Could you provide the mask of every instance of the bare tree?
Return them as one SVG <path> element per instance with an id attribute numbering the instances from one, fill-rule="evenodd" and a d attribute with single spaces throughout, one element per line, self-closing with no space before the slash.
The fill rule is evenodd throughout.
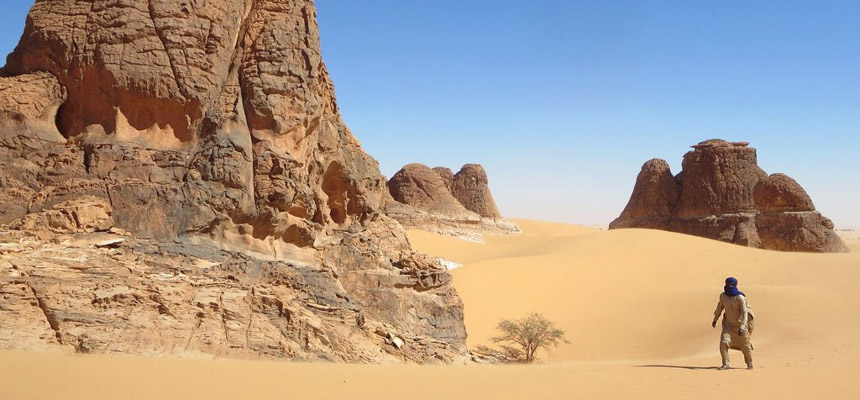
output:
<path id="1" fill-rule="evenodd" d="M 564 343 L 570 343 L 565 337 L 565 332 L 555 326 L 555 324 L 537 312 L 533 312 L 520 320 L 501 320 L 496 328 L 503 333 L 490 339 L 497 343 L 511 343 L 522 348 L 522 354 L 525 362 L 530 363 L 534 361 L 536 351 L 541 348 L 548 349 Z M 501 347 L 509 354 L 516 354 L 518 349 L 502 345 Z"/>

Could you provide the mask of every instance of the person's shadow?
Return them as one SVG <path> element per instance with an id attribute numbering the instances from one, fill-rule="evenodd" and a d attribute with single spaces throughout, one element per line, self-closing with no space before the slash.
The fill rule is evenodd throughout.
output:
<path id="1" fill-rule="evenodd" d="M 719 367 L 714 366 L 708 367 L 691 366 L 669 365 L 636 365 L 632 367 L 639 368 L 669 368 L 676 369 L 699 370 L 719 370 Z"/>

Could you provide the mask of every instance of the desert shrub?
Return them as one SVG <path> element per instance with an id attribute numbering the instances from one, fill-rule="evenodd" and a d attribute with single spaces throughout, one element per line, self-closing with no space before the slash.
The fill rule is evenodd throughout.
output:
<path id="1" fill-rule="evenodd" d="M 565 332 L 557 327 L 540 313 L 533 312 L 525 317 L 517 320 L 510 320 L 504 319 L 500 321 L 497 327 L 501 334 L 492 338 L 493 342 L 500 343 L 503 353 L 511 357 L 515 357 L 527 363 L 533 363 L 537 350 L 542 348 L 548 350 L 563 343 L 570 343 L 565 337 Z"/>

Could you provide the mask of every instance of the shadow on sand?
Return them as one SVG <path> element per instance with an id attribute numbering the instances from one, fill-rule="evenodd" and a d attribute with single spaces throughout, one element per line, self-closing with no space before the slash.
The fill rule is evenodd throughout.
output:
<path id="1" fill-rule="evenodd" d="M 691 366 L 669 365 L 636 365 L 632 367 L 639 368 L 671 368 L 676 369 L 699 370 L 719 370 L 719 367 L 713 366 L 707 367 Z"/>

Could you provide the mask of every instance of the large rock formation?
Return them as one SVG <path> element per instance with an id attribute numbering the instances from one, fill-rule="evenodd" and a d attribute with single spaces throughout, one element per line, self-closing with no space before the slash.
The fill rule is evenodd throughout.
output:
<path id="1" fill-rule="evenodd" d="M 480 241 L 481 236 L 487 234 L 502 234 L 519 232 L 519 228 L 502 218 L 489 190 L 487 176 L 482 166 L 475 164 L 465 164 L 456 175 L 449 169 L 444 167 L 430 168 L 422 164 L 413 163 L 405 166 L 388 181 L 388 189 L 395 201 L 386 207 L 387 213 L 408 228 L 418 229 Z"/>
<path id="2" fill-rule="evenodd" d="M 611 227 L 619 228 L 630 227 L 636 227 L 660 229 L 667 229 L 678 201 L 680 190 L 679 184 L 671 173 L 668 163 L 660 159 L 652 159 L 644 164 L 636 182 L 633 193 L 629 202 L 622 214 L 623 218 L 614 221 Z"/>
<path id="3" fill-rule="evenodd" d="M 28 231 L 43 226 L 56 235 L 111 229 L 128 231 L 156 252 L 151 260 L 146 253 L 129 261 L 150 272 L 108 265 L 96 272 L 61 260 L 62 271 L 14 264 L 0 273 L 0 293 L 24 293 L 15 307 L 8 306 L 9 297 L 0 298 L 0 317 L 11 330 L 0 334 L 0 348 L 72 345 L 100 337 L 77 350 L 90 352 L 135 351 L 137 341 L 169 322 L 186 344 L 176 347 L 168 337 L 146 351 L 170 353 L 190 351 L 363 361 L 390 359 L 418 361 L 462 359 L 466 352 L 461 303 L 444 268 L 412 252 L 400 225 L 383 212 L 391 199 L 376 162 L 364 153 L 340 117 L 331 80 L 321 57 L 315 10 L 311 0 L 179 1 L 38 0 L 31 10 L 23 36 L 0 76 L 0 223 Z M 138 308 L 162 309 L 157 298 L 172 290 L 154 278 L 163 273 L 189 283 L 169 311 L 135 319 L 134 323 L 116 325 L 119 314 L 134 314 Z M 217 278 L 193 267 L 170 242 L 208 239 L 226 255 L 212 250 L 194 259 L 219 264 Z M 272 325 L 256 342 L 230 339 L 239 332 L 252 332 L 262 322 Z M 89 214 L 95 221 L 80 221 L 80 200 L 96 204 L 109 215 Z M 43 336 L 28 328 L 32 316 L 41 315 L 56 335 Z M 327 322 L 295 325 L 296 314 Z M 122 300 L 80 302 L 80 298 L 102 299 L 104 292 Z M 105 337 L 106 326 L 124 326 L 122 333 Z M 65 251 L 74 259 L 86 259 L 84 250 Z M 35 244 L 20 251 L 39 251 Z M 89 282 L 93 274 L 107 278 Z"/>
<path id="4" fill-rule="evenodd" d="M 475 164 L 466 164 L 461 169 L 454 177 L 450 189 L 454 197 L 467 209 L 476 213 L 482 217 L 491 218 L 500 218 L 501 215 L 489 190 L 487 174 L 481 165 Z"/>
<path id="5" fill-rule="evenodd" d="M 466 209 L 451 193 L 450 186 L 442 176 L 434 170 L 422 164 L 413 163 L 405 166 L 394 175 L 387 183 L 390 193 L 396 201 L 433 214 L 448 216 L 452 218 L 475 219 L 476 214 Z"/>
<path id="6" fill-rule="evenodd" d="M 644 228 L 659 229 L 701 236 L 752 247 L 786 251 L 823 252 L 843 252 L 849 250 L 833 230 L 833 223 L 818 213 L 805 190 L 794 180 L 783 174 L 768 175 L 758 167 L 756 151 L 744 142 L 729 142 L 714 139 L 700 143 L 684 156 L 681 173 L 673 177 L 666 162 L 658 159 L 649 161 L 642 167 L 630 200 L 620 217 L 610 224 L 610 229 L 629 228 Z"/>

